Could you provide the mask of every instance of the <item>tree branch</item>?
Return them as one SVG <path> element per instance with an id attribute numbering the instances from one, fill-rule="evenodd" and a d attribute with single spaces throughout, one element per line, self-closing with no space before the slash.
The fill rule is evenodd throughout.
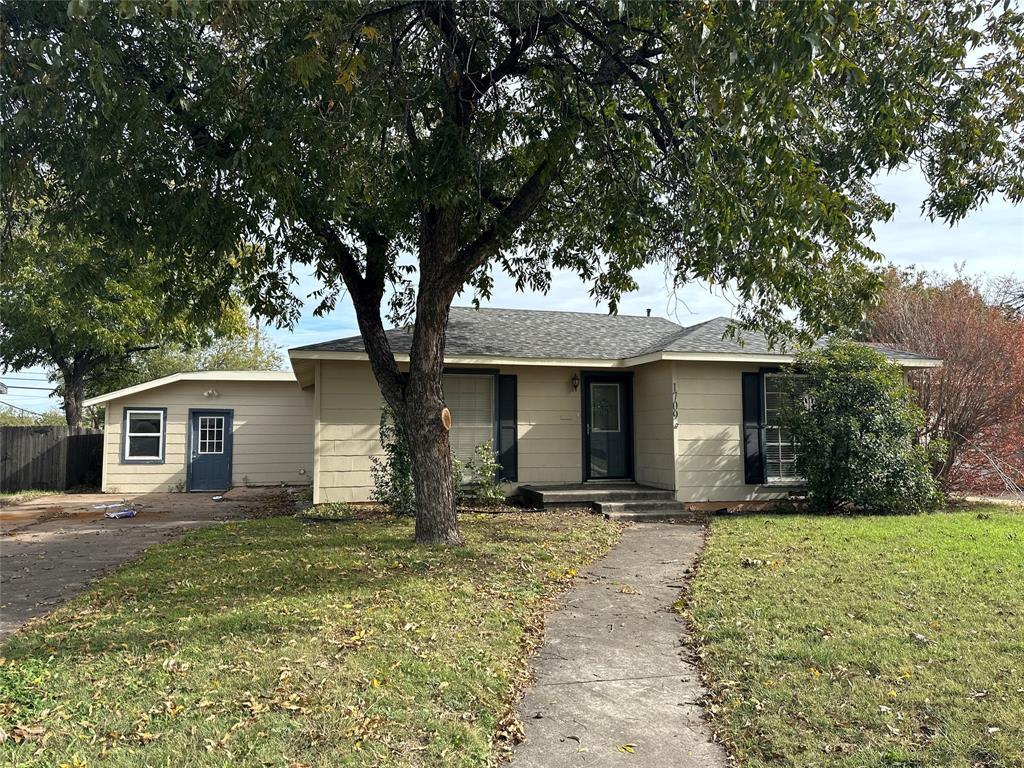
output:
<path id="1" fill-rule="evenodd" d="M 352 299 L 361 336 L 375 377 L 386 400 L 393 408 L 400 409 L 405 400 L 405 384 L 396 362 L 380 316 L 381 304 L 387 267 L 386 253 L 387 245 L 385 237 L 370 231 L 361 234 L 367 244 L 367 273 L 365 278 L 350 247 L 342 241 L 335 229 L 324 218 L 308 217 L 305 223 L 323 243 L 327 254 L 337 266 Z"/>
<path id="2" fill-rule="evenodd" d="M 508 204 L 483 231 L 472 241 L 459 249 L 456 255 L 455 263 L 460 275 L 466 277 L 499 248 L 501 241 L 510 236 L 525 222 L 543 199 L 557 174 L 558 161 L 549 156 L 542 160 L 531 175 Z"/>

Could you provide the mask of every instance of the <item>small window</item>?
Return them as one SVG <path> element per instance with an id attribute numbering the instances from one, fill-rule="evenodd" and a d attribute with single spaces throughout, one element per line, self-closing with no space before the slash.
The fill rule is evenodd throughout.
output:
<path id="1" fill-rule="evenodd" d="M 224 446 L 225 418 L 221 416 L 200 416 L 199 421 L 199 437 L 198 454 L 224 454 Z"/>
<path id="2" fill-rule="evenodd" d="M 779 424 L 782 407 L 786 395 L 782 388 L 782 379 L 779 374 L 765 373 L 763 377 L 764 385 L 764 402 L 765 416 L 764 449 L 765 471 L 767 482 L 772 483 L 795 482 L 801 480 L 795 469 L 798 446 L 788 429 Z"/>
<path id="3" fill-rule="evenodd" d="M 124 461 L 163 461 L 163 453 L 165 422 L 165 412 L 161 410 L 126 409 L 125 424 Z"/>

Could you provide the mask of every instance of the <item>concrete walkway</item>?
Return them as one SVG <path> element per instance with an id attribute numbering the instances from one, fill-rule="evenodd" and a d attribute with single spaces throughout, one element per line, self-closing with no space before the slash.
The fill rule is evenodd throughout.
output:
<path id="1" fill-rule="evenodd" d="M 229 520 L 294 511 L 294 498 L 279 488 L 263 489 L 238 488 L 224 494 L 221 501 L 213 501 L 214 494 L 155 493 L 135 495 L 59 494 L 3 505 L 0 514 L 0 641 L 31 619 L 45 615 L 67 599 L 85 589 L 90 581 L 140 554 L 146 548 L 178 536 L 191 529 L 213 525 Z M 94 505 L 129 500 L 138 508 L 138 517 L 120 520 L 104 519 L 104 510 L 97 510 Z"/>
<path id="2" fill-rule="evenodd" d="M 727 766 L 725 752 L 712 741 L 698 702 L 704 691 L 687 652 L 687 629 L 672 609 L 703 540 L 702 527 L 694 525 L 643 524 L 627 529 L 619 546 L 585 573 L 547 622 L 545 643 L 534 664 L 536 681 L 521 703 L 520 712 L 526 739 L 514 752 L 511 768 L 561 768 L 571 766 L 641 766 L 645 768 L 717 768 Z"/>

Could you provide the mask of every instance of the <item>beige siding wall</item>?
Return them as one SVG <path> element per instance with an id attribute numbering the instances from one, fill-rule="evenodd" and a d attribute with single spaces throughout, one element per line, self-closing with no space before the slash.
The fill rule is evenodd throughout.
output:
<path id="1" fill-rule="evenodd" d="M 381 455 L 378 423 L 383 402 L 369 366 L 365 363 L 344 361 L 320 361 L 319 431 L 316 502 L 344 501 L 357 502 L 370 500 L 372 488 L 371 457 Z M 574 369 L 545 367 L 515 366 L 501 368 L 501 373 L 517 375 L 518 444 L 519 484 L 577 482 L 581 479 L 580 393 L 572 390 L 570 383 Z"/>
<path id="2" fill-rule="evenodd" d="M 518 484 L 581 482 L 582 476 L 581 394 L 579 390 L 573 391 L 570 381 L 578 369 L 559 367 L 534 366 L 503 367 L 501 373 L 517 375 L 518 414 Z"/>
<path id="3" fill-rule="evenodd" d="M 637 482 L 669 490 L 676 487 L 673 434 L 672 393 L 674 381 L 675 364 L 671 362 L 657 362 L 638 367 L 635 371 L 634 389 L 635 443 L 635 475 Z"/>
<path id="4" fill-rule="evenodd" d="M 319 482 L 314 494 L 314 502 L 319 503 L 341 501 L 369 501 L 372 488 L 371 456 L 380 455 L 379 422 L 383 401 L 368 363 L 349 361 L 320 361 L 319 384 L 320 388 L 318 473 Z"/>
<path id="5" fill-rule="evenodd" d="M 735 363 L 698 363 L 676 362 L 675 373 L 679 417 L 676 432 L 676 467 L 677 499 L 688 502 L 715 501 L 732 501 L 775 498 L 785 494 L 779 491 L 745 484 L 742 445 L 742 371 L 757 371 L 757 368 Z"/>
<path id="6" fill-rule="evenodd" d="M 312 481 L 313 459 L 313 392 L 301 390 L 296 382 L 206 380 L 178 382 L 111 401 L 106 406 L 103 491 L 114 493 L 131 493 L 184 490 L 186 479 L 186 448 L 189 408 L 229 409 L 234 411 L 232 485 L 308 484 Z M 165 460 L 162 464 L 121 464 L 121 434 L 125 407 L 167 408 Z M 203 396 L 211 388 L 219 394 L 215 397 Z"/>
<path id="7" fill-rule="evenodd" d="M 662 362 L 636 367 L 634 399 L 636 479 L 641 483 L 674 490 L 679 501 L 733 501 L 776 498 L 785 492 L 743 483 L 741 372 L 757 368 L 735 363 L 704 363 Z M 378 423 L 382 401 L 368 364 L 362 362 L 321 361 L 319 376 L 318 465 L 315 501 L 369 501 L 372 488 L 371 456 L 380 455 Z M 569 385 L 576 368 L 539 366 L 502 366 L 501 373 L 517 375 L 519 484 L 573 483 L 582 480 L 581 395 Z M 678 425 L 673 426 L 673 386 L 678 406 Z"/>

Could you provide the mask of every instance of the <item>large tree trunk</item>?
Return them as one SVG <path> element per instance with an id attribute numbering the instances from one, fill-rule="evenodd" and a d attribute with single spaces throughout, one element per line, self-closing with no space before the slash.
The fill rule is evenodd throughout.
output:
<path id="1" fill-rule="evenodd" d="M 62 372 L 64 390 L 63 407 L 67 425 L 71 427 L 81 426 L 82 408 L 82 403 L 84 399 L 84 377 L 76 372 L 76 371 L 66 373 Z"/>
<path id="2" fill-rule="evenodd" d="M 416 522 L 416 542 L 428 544 L 462 544 L 463 540 L 458 531 L 452 479 L 452 467 L 448 430 L 442 419 L 444 407 L 442 381 L 446 332 L 451 302 L 463 283 L 452 272 L 451 266 L 457 244 L 458 221 L 456 212 L 433 210 L 424 215 L 424 232 L 420 247 L 420 274 L 414 334 L 410 354 L 410 371 L 402 415 L 409 440 L 417 505 Z"/>
<path id="3" fill-rule="evenodd" d="M 440 382 L 435 386 L 417 387 L 407 398 L 404 422 L 412 460 L 412 469 L 416 498 L 416 519 L 415 538 L 418 543 L 455 545 L 464 543 L 458 531 L 452 477 L 452 466 L 447 429 L 443 425 L 441 414 L 444 404 L 440 396 Z"/>

